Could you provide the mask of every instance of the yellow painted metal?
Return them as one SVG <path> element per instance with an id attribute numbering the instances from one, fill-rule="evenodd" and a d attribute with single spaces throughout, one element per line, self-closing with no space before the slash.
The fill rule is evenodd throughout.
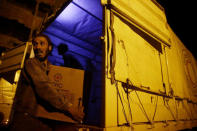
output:
<path id="1" fill-rule="evenodd" d="M 12 84 L 5 80 L 6 79 L 0 78 L 0 112 L 3 113 L 4 117 L 3 121 L 1 121 L 2 126 L 3 125 L 7 125 L 10 121 L 10 118 L 12 106 L 15 94 L 16 86 L 16 84 Z"/>
<path id="2" fill-rule="evenodd" d="M 165 122 L 159 122 L 154 124 L 154 126 L 151 126 L 147 124 L 143 124 L 133 125 L 133 128 L 129 127 L 122 126 L 118 127 L 111 127 L 105 128 L 105 131 L 132 131 L 130 130 L 139 131 L 159 131 L 157 130 L 162 131 L 169 131 L 182 130 L 188 128 L 186 129 L 191 129 L 191 127 L 195 127 L 197 126 L 197 122 L 196 120 L 192 122 L 191 121 L 187 121 L 183 122 L 185 121 L 175 122 L 171 121 Z"/>
<path id="3" fill-rule="evenodd" d="M 172 46 L 171 48 L 166 50 L 167 57 L 168 61 L 169 74 L 170 78 L 170 83 L 175 92 L 175 95 L 184 98 L 192 99 L 196 102 L 197 102 L 195 96 L 197 90 L 195 89 L 197 85 L 197 66 L 196 66 L 194 57 L 192 55 L 186 48 L 182 43 L 171 30 L 171 36 L 173 40 Z"/>
<path id="4" fill-rule="evenodd" d="M 29 48 L 28 48 L 31 43 L 28 42 L 24 45 L 20 46 L 5 53 L 3 57 L 1 57 L 2 64 L 0 66 L 0 71 L 1 75 L 0 80 L 0 111 L 3 115 L 3 119 L 4 120 L 0 121 L 0 125 L 7 126 L 10 122 L 12 115 L 12 110 L 15 97 L 15 95 L 19 80 L 21 72 L 21 68 L 22 69 L 24 65 L 24 61 Z M 9 71 L 9 75 L 8 77 L 8 73 Z M 16 65 L 17 63 L 17 67 Z"/>
<path id="5" fill-rule="evenodd" d="M 159 92 L 159 90 L 164 92 L 162 75 L 163 73 L 161 63 L 161 59 L 160 57 L 161 53 L 155 48 L 150 45 L 145 38 L 142 37 L 140 33 L 136 33 L 133 29 L 132 25 L 127 25 L 120 17 L 116 16 L 116 12 L 110 13 L 114 23 L 113 25 L 113 32 L 111 32 L 112 36 L 114 40 L 114 47 L 112 44 L 111 48 L 115 48 L 115 52 L 114 49 L 110 52 L 108 53 L 109 57 L 112 53 L 113 50 L 113 55 L 115 55 L 115 68 L 114 66 L 115 74 L 115 78 L 120 81 L 125 82 L 126 82 L 128 78 L 132 83 L 133 85 L 144 88 L 149 88 L 155 91 Z"/>
<path id="6" fill-rule="evenodd" d="M 157 5 L 159 4 L 154 4 L 157 2 L 152 2 L 152 0 L 108 0 L 108 4 L 111 4 L 113 9 L 114 9 L 118 12 L 123 14 L 133 23 L 144 31 L 148 33 L 153 37 L 158 40 L 161 41 L 167 45 L 170 45 L 169 33 L 166 27 L 167 23 L 166 17 L 165 16 L 164 9 L 160 6 Z M 102 1 L 103 4 L 107 2 L 103 0 Z"/>
<path id="7" fill-rule="evenodd" d="M 109 8 L 105 8 L 105 34 L 104 38 L 105 46 L 105 109 L 105 130 L 122 131 L 133 130 L 180 130 L 197 126 L 196 124 L 197 112 L 197 68 L 196 61 L 192 55 L 178 38 L 167 23 L 163 9 L 150 0 L 112 0 L 106 1 L 102 0 L 102 4 Z"/>

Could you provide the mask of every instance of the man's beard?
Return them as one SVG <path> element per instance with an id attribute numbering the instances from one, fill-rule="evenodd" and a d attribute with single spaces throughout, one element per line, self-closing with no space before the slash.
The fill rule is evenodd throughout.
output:
<path id="1" fill-rule="evenodd" d="M 37 57 L 38 60 L 42 62 L 46 60 L 48 57 L 48 55 L 44 56 L 46 57 Z"/>
<path id="2" fill-rule="evenodd" d="M 42 53 L 40 54 L 44 53 L 40 50 L 35 50 L 35 57 L 40 61 L 44 61 L 48 58 L 49 52 L 49 50 L 47 50 L 44 57 L 40 57 L 39 54 Z"/>

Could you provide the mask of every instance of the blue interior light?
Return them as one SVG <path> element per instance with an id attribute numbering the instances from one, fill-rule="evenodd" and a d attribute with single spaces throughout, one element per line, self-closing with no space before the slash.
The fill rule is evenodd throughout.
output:
<path id="1" fill-rule="evenodd" d="M 86 73 L 89 72 L 90 77 L 88 90 L 89 93 L 85 95 L 86 102 L 85 106 L 86 112 L 86 124 L 94 124 L 99 125 L 100 121 L 101 102 L 101 87 L 101 83 L 102 51 L 100 37 L 102 34 L 102 27 L 103 23 L 102 18 L 102 7 L 99 0 L 73 0 L 57 17 L 54 21 L 44 32 L 46 34 L 50 37 L 54 45 L 54 50 L 53 48 L 52 55 L 48 58 L 52 64 L 59 65 L 63 65 L 64 63 L 63 57 L 58 54 L 58 45 L 63 44 L 68 45 L 69 50 L 66 52 L 70 55 L 74 56 L 81 64 Z"/>

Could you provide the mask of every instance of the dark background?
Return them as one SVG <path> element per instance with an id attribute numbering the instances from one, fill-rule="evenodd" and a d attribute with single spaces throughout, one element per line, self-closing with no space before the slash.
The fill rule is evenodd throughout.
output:
<path id="1" fill-rule="evenodd" d="M 197 12 L 197 7 L 196 0 L 157 0 L 157 2 L 158 2 L 164 7 L 167 18 L 168 23 L 175 33 L 184 44 L 192 53 L 197 60 L 197 46 L 196 48 L 197 43 L 196 41 L 197 35 L 196 30 L 197 18 L 196 20 Z"/>

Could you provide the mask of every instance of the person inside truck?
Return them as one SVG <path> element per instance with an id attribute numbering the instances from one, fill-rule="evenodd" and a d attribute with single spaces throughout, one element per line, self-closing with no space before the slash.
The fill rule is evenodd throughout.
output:
<path id="1" fill-rule="evenodd" d="M 84 116 L 83 109 L 82 107 L 75 107 L 66 99 L 54 89 L 47 75 L 50 70 L 50 64 L 47 58 L 50 53 L 52 50 L 53 46 L 51 41 L 48 36 L 47 36 L 43 34 L 39 34 L 32 41 L 35 54 L 35 58 L 30 58 L 25 61 L 24 70 L 23 69 L 22 86 L 17 90 L 16 97 L 16 107 L 12 124 L 11 125 L 11 130 L 21 130 L 30 131 L 43 130 L 41 131 L 48 130 L 46 131 L 54 129 L 45 120 L 40 119 L 35 116 L 38 104 L 48 108 L 48 109 L 58 111 L 64 113 L 70 117 L 74 120 L 81 122 Z"/>
<path id="2" fill-rule="evenodd" d="M 73 68 L 79 69 L 83 69 L 83 68 L 79 61 L 72 55 L 68 53 L 69 50 L 68 45 L 64 43 L 60 43 L 58 47 L 58 54 L 61 55 L 62 55 L 64 62 L 64 64 L 62 66 Z"/>

